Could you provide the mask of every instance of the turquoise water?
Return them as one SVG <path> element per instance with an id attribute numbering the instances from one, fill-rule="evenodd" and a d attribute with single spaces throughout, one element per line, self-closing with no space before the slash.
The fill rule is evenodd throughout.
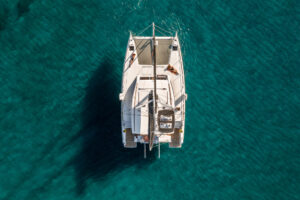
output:
<path id="1" fill-rule="evenodd" d="M 0 199 L 32 200 L 37 199 L 188 199 L 256 199 L 300 199 L 300 41 L 300 7 L 298 0 L 254 1 L 191 1 L 175 0 L 171 1 L 145 0 L 136 1 L 64 0 L 60 1 L 0 0 Z M 188 97 L 185 141 L 182 149 L 169 149 L 163 145 L 161 159 L 156 159 L 156 152 L 151 153 L 148 159 L 144 161 L 142 149 L 122 149 L 120 130 L 120 106 L 118 95 L 120 91 L 122 67 L 129 31 L 138 32 L 153 22 L 173 32 L 178 30 L 183 52 Z"/>

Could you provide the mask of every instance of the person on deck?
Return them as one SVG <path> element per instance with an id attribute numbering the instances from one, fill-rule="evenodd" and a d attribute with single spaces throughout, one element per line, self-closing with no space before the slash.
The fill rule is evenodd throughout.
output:
<path id="1" fill-rule="evenodd" d="M 173 73 L 177 75 L 178 73 L 178 72 L 174 67 L 169 64 L 168 65 L 167 70 L 171 72 L 172 73 Z"/>
<path id="2" fill-rule="evenodd" d="M 134 52 L 131 57 L 130 63 L 130 67 L 133 63 L 134 59 L 136 55 Z"/>

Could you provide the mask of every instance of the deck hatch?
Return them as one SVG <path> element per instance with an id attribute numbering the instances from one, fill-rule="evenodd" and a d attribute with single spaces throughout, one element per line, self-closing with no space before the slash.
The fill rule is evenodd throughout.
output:
<path id="1" fill-rule="evenodd" d="M 164 133 L 168 133 L 173 132 L 174 128 L 174 111 L 172 110 L 162 110 L 158 111 L 158 119 L 159 131 Z"/>

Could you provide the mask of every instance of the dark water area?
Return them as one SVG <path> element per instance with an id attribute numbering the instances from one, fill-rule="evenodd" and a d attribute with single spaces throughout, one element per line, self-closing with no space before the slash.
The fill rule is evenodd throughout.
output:
<path id="1" fill-rule="evenodd" d="M 77 182 L 77 193 L 80 194 L 84 193 L 86 185 L 86 179 L 91 178 L 99 181 L 105 177 L 109 172 L 116 170 L 121 170 L 126 167 L 136 165 L 141 166 L 146 165 L 154 159 L 153 152 L 150 155 L 147 160 L 144 160 L 142 152 L 144 152 L 140 145 L 137 149 L 125 149 L 119 142 L 123 140 L 120 133 L 122 129 L 117 124 L 121 124 L 120 115 L 120 103 L 118 99 L 118 94 L 119 88 L 108 79 L 106 75 L 116 66 L 112 66 L 110 60 L 104 60 L 89 81 L 87 89 L 87 94 L 84 100 L 85 107 L 82 113 L 82 119 L 83 125 L 78 135 L 83 141 L 83 145 L 81 151 L 76 157 L 73 163 L 77 172 L 76 176 Z M 105 94 L 101 91 L 106 91 Z"/>
<path id="2" fill-rule="evenodd" d="M 68 0 L 56 1 L 17 0 L 0 0 L 0 178 L 0 199 L 144 199 L 300 199 L 300 193 L 300 41 L 300 6 L 298 1 L 275 0 L 262 2 L 254 1 L 151 1 L 147 0 L 129 1 L 80 1 Z M 142 145 L 135 149 L 123 149 L 121 140 L 120 105 L 118 98 L 121 88 L 122 72 L 125 50 L 130 31 L 137 33 L 153 22 L 171 32 L 177 31 L 181 42 L 188 97 L 186 115 L 186 132 L 183 149 L 169 149 L 167 145 L 161 147 L 161 158 L 157 160 L 155 151 L 148 154 L 148 159 L 144 161 Z M 143 33 L 151 36 L 151 29 Z"/>

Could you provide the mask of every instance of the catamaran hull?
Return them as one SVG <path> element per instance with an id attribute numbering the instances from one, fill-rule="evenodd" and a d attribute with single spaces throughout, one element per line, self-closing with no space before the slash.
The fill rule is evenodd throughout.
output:
<path id="1" fill-rule="evenodd" d="M 152 37 L 130 36 L 127 45 L 123 68 L 122 87 L 122 91 L 119 97 L 121 101 L 121 113 L 122 141 L 125 148 L 137 148 L 137 143 L 148 144 L 153 142 L 153 144 L 168 143 L 170 148 L 181 148 L 184 140 L 185 116 L 185 102 L 187 98 L 185 91 L 185 86 L 184 71 L 181 50 L 177 34 L 177 32 L 175 37 L 155 37 L 155 41 Z M 170 110 L 169 115 L 165 114 L 159 118 L 158 113 L 151 111 L 151 106 L 161 110 Z M 156 48 L 155 55 L 153 55 L 153 48 Z M 153 56 L 155 56 L 155 63 L 153 66 Z M 152 141 L 150 132 L 154 134 Z M 158 93 L 154 96 L 154 92 Z M 155 72 L 153 69 L 155 66 Z"/>

